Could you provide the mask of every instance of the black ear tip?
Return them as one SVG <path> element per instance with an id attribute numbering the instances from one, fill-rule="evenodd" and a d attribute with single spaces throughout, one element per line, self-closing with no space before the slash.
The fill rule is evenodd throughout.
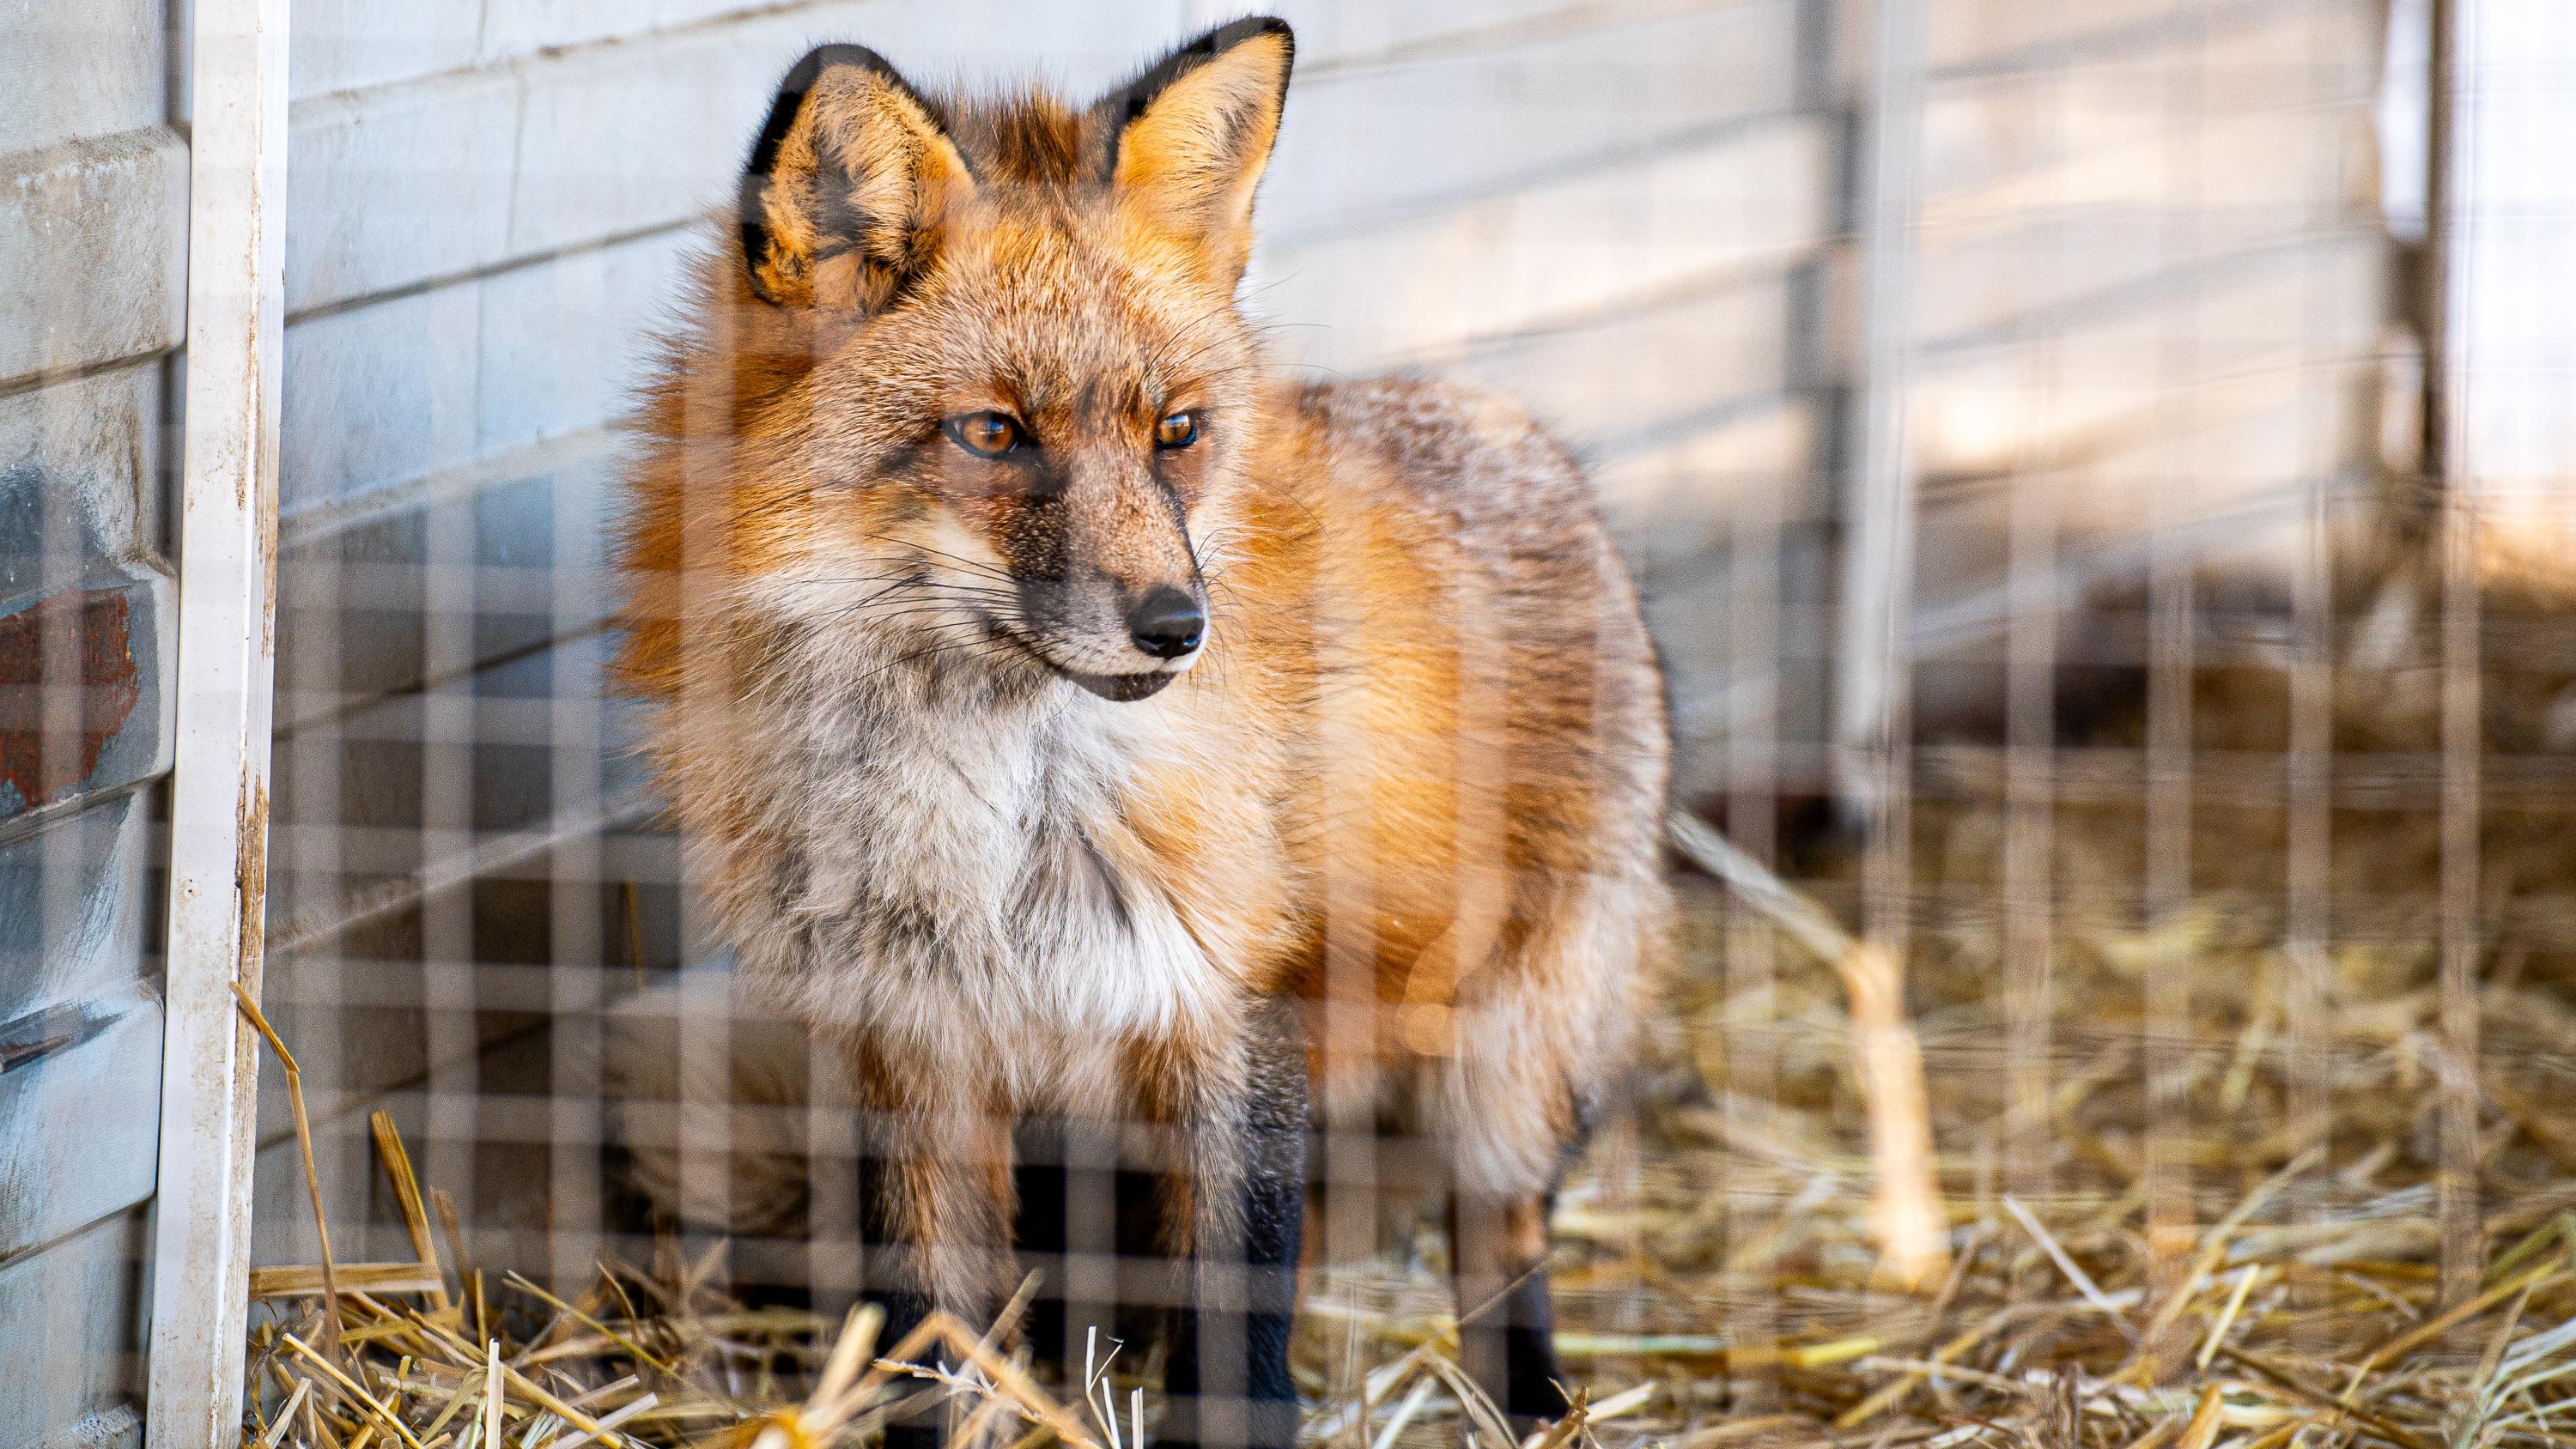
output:
<path id="1" fill-rule="evenodd" d="M 879 53 L 867 47 L 843 42 L 817 45 L 798 60 L 783 77 L 747 159 L 745 177 L 767 176 L 774 166 L 776 155 L 805 101 L 827 71 L 848 66 L 876 74 L 905 93 L 915 94 L 896 68 Z"/>
<path id="2" fill-rule="evenodd" d="M 801 91 L 809 89 L 828 61 L 830 54 L 836 47 L 827 44 L 814 46 L 788 68 L 781 80 L 779 89 L 783 91 Z"/>
<path id="3" fill-rule="evenodd" d="M 1285 19 L 1275 16 L 1264 15 L 1249 17 L 1237 23 L 1244 28 L 1244 34 L 1236 39 L 1248 39 L 1255 35 L 1275 36 L 1283 43 L 1293 61 L 1295 38 L 1293 28 Z"/>
<path id="4" fill-rule="evenodd" d="M 1293 63 L 1295 44 L 1294 31 L 1287 21 L 1276 16 L 1254 15 L 1233 21 L 1206 32 L 1182 48 L 1178 54 L 1199 57 L 1213 57 L 1258 37 L 1271 36 L 1279 38 Z"/>
<path id="5" fill-rule="evenodd" d="M 885 57 L 868 47 L 846 43 L 827 43 L 812 48 L 790 68 L 782 80 L 779 88 L 781 96 L 800 95 L 810 90 L 826 70 L 843 66 L 861 68 L 903 84 L 901 75 Z"/>
<path id="6" fill-rule="evenodd" d="M 1243 43 L 1267 36 L 1279 39 L 1284 63 L 1278 82 L 1283 96 L 1295 58 L 1295 39 L 1289 23 L 1275 16 L 1256 15 L 1229 22 L 1204 32 L 1171 51 L 1125 85 L 1112 91 L 1098 103 L 1098 110 L 1122 126 L 1140 118 L 1167 87 Z"/>
<path id="7" fill-rule="evenodd" d="M 755 291 L 762 289 L 758 271 L 769 255 L 770 245 L 763 192 L 776 166 L 778 155 L 807 98 L 826 71 L 841 67 L 856 67 L 882 75 L 900 87 L 905 84 L 890 62 L 870 48 L 846 43 L 826 43 L 810 49 L 791 66 L 782 79 L 746 159 L 737 194 L 737 218 L 745 264 L 753 275 Z"/>

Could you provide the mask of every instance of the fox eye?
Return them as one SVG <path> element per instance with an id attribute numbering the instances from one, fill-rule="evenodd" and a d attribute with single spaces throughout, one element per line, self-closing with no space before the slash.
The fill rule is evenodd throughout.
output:
<path id="1" fill-rule="evenodd" d="M 1197 440 L 1200 431 L 1195 412 L 1181 411 L 1166 416 L 1158 422 L 1155 435 L 1156 447 L 1163 449 L 1177 449 L 1189 446 Z"/>
<path id="2" fill-rule="evenodd" d="M 979 457 L 1000 458 L 1025 445 L 1028 441 L 1020 425 L 1007 414 L 988 410 L 953 417 L 943 421 L 943 429 L 958 446 Z"/>

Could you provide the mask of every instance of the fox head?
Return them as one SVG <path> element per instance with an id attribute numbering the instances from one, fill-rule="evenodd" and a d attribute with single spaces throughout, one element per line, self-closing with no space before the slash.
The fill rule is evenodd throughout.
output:
<path id="1" fill-rule="evenodd" d="M 676 524 L 683 535 L 715 530 L 738 597 L 783 623 L 858 630 L 901 657 L 1073 684 L 1114 701 L 1154 695 L 1198 659 L 1211 634 L 1208 592 L 1260 419 L 1257 338 L 1234 304 L 1251 245 L 1251 206 L 1279 125 L 1294 44 L 1283 22 L 1253 18 L 1210 31 L 1087 108 L 1034 91 L 997 99 L 931 97 L 866 48 L 833 44 L 808 53 L 787 75 L 749 157 L 715 307 L 727 336 L 694 370 L 722 373 L 723 406 L 666 394 L 658 428 L 680 453 L 723 460 L 725 506 Z"/>

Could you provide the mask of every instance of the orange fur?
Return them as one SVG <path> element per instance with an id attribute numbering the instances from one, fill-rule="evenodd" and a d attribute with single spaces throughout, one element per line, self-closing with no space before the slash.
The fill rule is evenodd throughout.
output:
<path id="1" fill-rule="evenodd" d="M 1667 752 L 1660 680 L 1632 592 L 1573 463 L 1509 405 L 1418 379 L 1298 386 L 1271 377 L 1233 297 L 1289 64 L 1285 27 L 1232 27 L 1086 111 L 1031 93 L 994 101 L 920 97 L 865 51 L 801 70 L 746 183 L 744 237 L 705 260 L 690 321 L 650 394 L 622 557 L 634 601 L 619 672 L 653 707 L 646 743 L 745 975 L 860 1060 L 871 1100 L 928 1123 L 987 1108 L 1214 1120 L 1246 1087 L 1246 1026 L 1267 999 L 1304 1002 L 1313 1088 L 1328 1121 L 1364 1129 L 1395 1113 L 1449 1143 L 1460 1192 L 1509 1209 L 1516 1261 L 1562 1154 L 1615 1072 L 1667 910 L 1655 858 Z M 1206 642 L 1174 665 L 1136 656 L 1117 620 L 1153 587 L 1204 598 Z M 989 1175 L 916 1167 L 921 1233 L 991 1232 L 990 1215 L 949 1201 L 990 1190 Z M 1018 460 L 979 457 L 941 432 L 944 421 L 990 413 L 1035 442 Z M 1188 447 L 1157 449 L 1157 422 L 1185 412 L 1200 430 Z M 941 1297 L 990 1297 L 1003 1279 L 976 1269 Z"/>

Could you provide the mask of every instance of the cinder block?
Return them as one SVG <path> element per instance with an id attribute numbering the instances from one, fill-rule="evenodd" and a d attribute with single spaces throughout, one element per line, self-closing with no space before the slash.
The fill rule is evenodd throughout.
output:
<path id="1" fill-rule="evenodd" d="M 45 371 L 89 366 L 175 347 L 183 334 L 187 180 L 185 145 L 169 130 L 156 127 L 64 143 L 0 158 L 0 258 L 10 259 L 0 283 L 0 385 Z"/>
<path id="2" fill-rule="evenodd" d="M 958 81 L 979 87 L 1037 77 L 1079 104 L 1122 82 L 1191 32 L 1178 0 L 1072 0 L 1033 6 L 1018 0 L 897 0 L 866 7 L 835 23 L 844 28 L 816 36 L 849 39 L 879 49 L 917 81 L 942 86 Z M 1228 20 L 1245 12 L 1240 6 L 1224 15 Z"/>
<path id="3" fill-rule="evenodd" d="M 686 268 L 701 249 L 713 245 L 711 229 L 690 228 L 658 233 L 613 246 L 584 250 L 491 277 L 482 283 L 478 449 L 487 454 L 598 426 L 625 416 L 651 354 L 653 333 L 676 323 Z"/>
<path id="4" fill-rule="evenodd" d="M 467 463 L 476 456 L 479 288 L 466 283 L 300 321 L 286 329 L 280 495 L 289 510 Z"/>
<path id="5" fill-rule="evenodd" d="M 141 968 L 144 869 L 151 836 L 136 794 L 113 798 L 0 844 L 0 1022 L 15 1021 L 56 1005 L 115 994 L 133 983 Z"/>
<path id="6" fill-rule="evenodd" d="M 67 379 L 0 398 L 0 477 L 23 475 L 77 505 L 81 540 L 69 550 L 91 561 L 162 553 L 158 493 L 168 430 L 162 417 L 160 363 L 144 362 Z M 46 570 L 56 567 L 18 539 L 0 539 L 0 600 L 46 589 Z"/>
<path id="7" fill-rule="evenodd" d="M 166 80 L 170 63 L 170 35 L 163 0 L 53 0 L 0 8 L 0 153 L 46 148 L 65 141 L 159 125 L 168 119 Z"/>
<path id="8" fill-rule="evenodd" d="M 0 745 L 0 829 L 33 810 L 74 807 L 85 798 L 111 796 L 165 772 L 172 746 L 170 672 L 175 657 L 174 582 L 151 554 L 157 512 L 146 503 L 159 444 L 157 367 L 146 364 L 94 374 L 0 399 L 0 656 L 7 656 L 23 707 L 16 730 L 37 729 Z M 49 898 L 16 904 L 34 910 L 59 903 Z M 57 911 L 55 924 L 67 937 L 78 934 Z M 6 989 L 0 987 L 0 1019 L 7 1015 Z M 0 977 L 12 969 L 0 952 Z"/>
<path id="9" fill-rule="evenodd" d="M 2085 145 L 2033 153 L 2029 164 L 1937 194 L 1925 205 L 1924 224 L 1931 229 L 2006 224 L 2040 214 L 2136 208 L 2162 212 L 2156 231 L 2248 240 L 2313 225 L 2320 219 L 2375 210 L 2364 181 L 2370 144 L 2361 112 L 2319 103 L 2293 112 L 2262 109 L 2232 113 L 2201 113 L 2178 108 L 2121 128 L 2105 127 Z"/>
<path id="10" fill-rule="evenodd" d="M 2177 29 L 2082 63 L 2036 67 L 1931 87 L 1924 116 L 1923 183 L 1927 195 L 1939 200 L 2027 176 L 2043 177 L 2168 133 L 2183 134 L 2220 119 L 2255 117 L 2304 132 L 2339 131 L 2346 147 L 2361 144 L 2380 64 L 2366 7 L 2322 4 L 2288 9 L 2254 6 L 2205 28 Z M 2338 189 L 2334 159 L 2321 169 L 2249 165 L 2224 143 L 2201 151 L 2203 172 L 2286 190 Z M 2156 176 L 2166 172 L 2124 165 L 2122 174 Z"/>
<path id="11" fill-rule="evenodd" d="M 1643 439 L 1680 430 L 1781 393 L 1789 387 L 1794 309 L 1791 278 L 1776 273 L 1729 281 L 1707 292 L 1620 309 L 1577 324 L 1522 333 L 1423 361 L 1432 369 L 1513 397 L 1527 406 L 1578 451 L 1637 446 Z"/>
<path id="12" fill-rule="evenodd" d="M 141 1299 L 150 1235 L 147 1214 L 137 1211 L 113 1216 L 40 1253 L 0 1267 L 0 1338 L 14 1347 L 0 1358 L 0 1404 L 9 1405 L 11 1444 L 104 1446 L 108 1449 L 137 1449 L 143 1440 L 139 1406 L 143 1384 Z"/>
<path id="13" fill-rule="evenodd" d="M 808 44 L 842 39 L 876 48 L 919 81 L 938 84 L 960 75 L 983 81 L 1011 78 L 1029 68 L 1043 69 L 1057 83 L 1084 94 L 1106 86 L 1154 47 L 1177 36 L 1184 25 L 1178 0 L 1060 0 L 1040 7 L 1004 0 L 826 0 L 785 10 L 734 0 L 513 0 L 488 8 L 481 55 L 486 64 L 541 50 L 599 43 L 690 45 L 690 32 L 752 34 L 770 30 L 786 38 L 779 70 Z M 752 101 L 766 103 L 766 84 Z"/>
<path id="14" fill-rule="evenodd" d="M 463 480 L 435 480 L 421 500 L 342 526 L 288 529 L 281 558 L 278 669 L 282 734 L 346 729 L 329 717 L 341 709 L 421 689 L 432 673 L 429 632 L 433 622 L 450 635 L 464 630 L 462 668 L 538 644 L 567 631 L 591 628 L 615 603 L 601 568 L 611 444 L 593 438 L 546 450 L 517 471 L 511 454 L 478 462 Z M 431 620 L 432 604 L 455 615 Z"/>
<path id="15" fill-rule="evenodd" d="M 1915 326 L 1925 346 L 1938 350 L 1997 345 L 2061 317 L 2160 308 L 2173 329 L 2198 328 L 2184 300 L 2272 257 L 2308 253 L 2313 239 L 2370 223 L 2334 197 L 2308 193 L 2193 207 L 2174 195 L 2105 197 L 2097 203 L 2058 208 L 1993 208 L 1977 218 L 1926 226 L 1917 258 Z"/>
<path id="16" fill-rule="evenodd" d="M 288 83 L 295 99 L 360 89 L 471 66 L 477 57 L 485 8 L 528 9 L 530 0 L 418 0 L 392 6 L 376 0 L 292 0 Z"/>
<path id="17" fill-rule="evenodd" d="M 510 227 L 521 80 L 507 71 L 455 74 L 298 103 L 291 114 L 285 296 L 291 314 L 442 276 L 467 273 L 502 259 Z"/>
<path id="18" fill-rule="evenodd" d="M 1286 19 L 1297 29 L 1300 67 L 1320 70 L 1400 54 L 1416 54 L 1457 47 L 1573 12 L 1599 9 L 1580 0 L 1461 0 L 1440 4 L 1387 4 L 1380 0 L 1278 0 L 1258 8 Z M 1181 0 L 1189 28 L 1203 28 L 1243 15 L 1244 7 L 1229 0 Z"/>
<path id="19" fill-rule="evenodd" d="M 0 1081 L 0 1259 L 18 1254 L 149 1199 L 155 1183 L 163 1015 L 157 995 L 129 978 L 123 989 L 60 1005 L 36 1018 L 3 1023 L 10 1041 L 37 1054 L 13 1062 Z M 62 1043 L 47 1051 L 40 1044 L 49 1040 Z"/>
<path id="20" fill-rule="evenodd" d="M 771 26 L 817 38 L 847 38 L 886 48 L 885 36 L 937 29 L 948 32 L 939 49 L 967 54 L 998 40 L 1006 53 L 1021 48 L 1032 33 L 1117 31 L 1137 18 L 1138 7 L 1105 0 L 1074 4 L 959 14 L 931 0 L 817 0 L 786 6 L 742 0 L 433 0 L 387 8 L 360 0 L 296 0 L 290 82 L 298 98 L 374 89 L 452 72 L 505 71 L 524 61 L 539 67 L 603 45 L 619 49 L 689 44 L 691 34 Z M 1165 12 L 1152 15 L 1161 30 L 1176 22 Z"/>
<path id="21" fill-rule="evenodd" d="M 1913 381 L 1911 437 L 1927 479 L 1951 475 L 1990 476 L 2028 458 L 2076 456 L 2111 444 L 2119 431 L 2155 431 L 2189 391 L 2234 378 L 2285 377 L 2313 387 L 2316 368 L 2367 355 L 2379 326 L 2371 311 L 2352 300 L 2378 295 L 2386 262 L 2377 237 L 2348 233 L 2256 256 L 2226 275 L 2206 278 L 2193 294 L 2187 348 L 2169 305 L 2149 299 L 2048 325 L 2045 354 L 2011 343 L 1934 350 L 1925 357 Z"/>
<path id="22" fill-rule="evenodd" d="M 1466 199 L 1499 188 L 1539 183 L 1567 167 L 1608 158 L 1634 159 L 1727 119 L 1786 112 L 1796 95 L 1798 6 L 1794 0 L 1740 0 L 1676 14 L 1648 12 L 1564 32 L 1517 36 L 1507 42 L 1447 47 L 1378 64 L 1323 70 L 1296 82 L 1261 198 L 1264 232 L 1276 242 L 1292 243 L 1392 209 Z"/>
<path id="23" fill-rule="evenodd" d="M 493 261 L 587 243 L 651 227 L 677 225 L 719 206 L 778 77 L 795 57 L 803 32 L 776 23 L 737 25 L 638 40 L 632 46 L 583 51 L 556 63 L 529 66 L 509 191 L 511 225 Z"/>
<path id="24" fill-rule="evenodd" d="M 2064 64 L 2089 59 L 2105 60 L 2144 49 L 2160 36 L 2191 36 L 2208 27 L 2206 0 L 2091 0 L 2078 6 L 2014 2 L 2005 3 L 1936 4 L 1926 7 L 1926 42 L 1929 61 L 1936 71 L 2046 62 Z M 1846 19 L 1861 22 L 1847 32 L 1866 40 L 1866 8 L 1845 0 Z M 1866 44 L 1852 47 L 1856 61 L 1867 56 Z"/>
<path id="25" fill-rule="evenodd" d="M 49 592 L 13 601 L 0 612 L 0 656 L 12 662 L 12 709 L 37 728 L 18 723 L 0 751 L 0 824 L 43 809 L 73 807 L 146 782 L 168 770 L 173 746 L 171 669 L 175 659 L 174 585 L 167 574 L 123 561 L 91 570 Z"/>
<path id="26" fill-rule="evenodd" d="M 424 564 L 429 534 L 421 509 L 408 508 L 315 536 L 289 526 L 281 543 L 276 663 L 277 717 L 281 741 L 334 730 L 330 717 L 348 704 L 419 686 L 426 669 Z M 296 771 L 281 757 L 275 768 L 282 782 Z M 278 814 L 290 813 L 281 782 Z"/>
<path id="27" fill-rule="evenodd" d="M 478 62 L 488 64 L 545 50 L 581 46 L 608 39 L 639 40 L 675 26 L 706 23 L 757 6 L 750 0 L 504 0 L 485 6 L 477 53 Z"/>
<path id="28" fill-rule="evenodd" d="M 1427 216 L 1356 228 L 1304 244 L 1263 250 L 1246 290 L 1251 311 L 1284 327 L 1274 343 L 1284 359 L 1354 372 L 1434 349 L 1564 321 L 1683 284 L 1711 282 L 1724 273 L 1775 266 L 1818 245 L 1827 225 L 1828 142 L 1820 120 L 1801 118 L 1767 124 Z"/>

